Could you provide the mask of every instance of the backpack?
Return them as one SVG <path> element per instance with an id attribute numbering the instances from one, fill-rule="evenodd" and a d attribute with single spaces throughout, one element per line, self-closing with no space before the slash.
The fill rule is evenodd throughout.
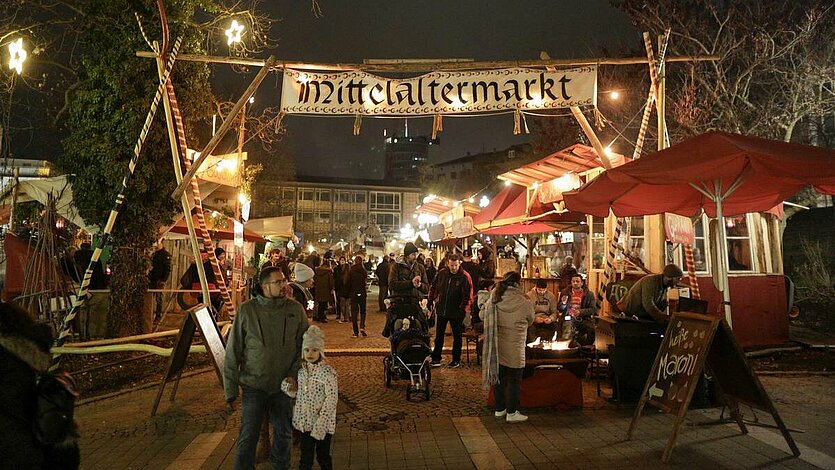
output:
<path id="1" fill-rule="evenodd" d="M 50 446 L 64 442 L 68 438 L 78 437 L 74 420 L 74 405 L 78 394 L 75 390 L 75 382 L 69 373 L 65 372 L 54 373 L 47 372 L 40 376 L 36 388 L 36 404 L 33 425 L 33 430 L 36 441 L 43 445 Z"/>

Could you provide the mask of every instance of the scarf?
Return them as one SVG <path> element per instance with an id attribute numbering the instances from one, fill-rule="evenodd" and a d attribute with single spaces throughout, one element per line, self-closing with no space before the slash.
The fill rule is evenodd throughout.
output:
<path id="1" fill-rule="evenodd" d="M 498 311 L 492 294 L 486 305 L 486 309 L 481 312 L 484 316 L 485 334 L 485 341 L 483 346 L 482 369 L 482 389 L 488 389 L 499 381 L 498 346 L 497 319 Z"/>

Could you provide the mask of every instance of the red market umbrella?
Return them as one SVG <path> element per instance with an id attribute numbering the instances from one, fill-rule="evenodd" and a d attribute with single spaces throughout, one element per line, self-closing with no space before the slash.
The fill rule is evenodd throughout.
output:
<path id="1" fill-rule="evenodd" d="M 550 232 L 554 231 L 556 227 L 540 222 L 522 222 L 518 223 L 496 227 L 484 230 L 481 233 L 488 235 L 523 235 Z"/>
<path id="2" fill-rule="evenodd" d="M 523 198 L 526 190 L 524 186 L 511 184 L 502 188 L 502 189 L 490 202 L 482 211 L 472 217 L 474 225 L 488 224 L 495 220 L 500 218 L 500 214 L 521 195 Z"/>
<path id="3" fill-rule="evenodd" d="M 514 184 L 504 188 L 482 212 L 472 217 L 474 224 L 479 231 L 486 234 L 500 234 L 496 229 L 501 229 L 501 234 L 526 234 L 557 230 L 569 230 L 575 228 L 585 221 L 585 214 L 567 211 L 558 212 L 552 203 L 543 204 L 534 195 L 529 209 L 527 191 L 525 187 Z M 534 230 L 543 226 L 548 228 L 541 230 Z M 514 233 L 514 227 L 520 229 Z"/>
<path id="4" fill-rule="evenodd" d="M 770 210 L 809 185 L 826 194 L 835 194 L 835 150 L 713 131 L 686 140 L 663 150 L 605 172 L 578 190 L 562 194 L 567 208 L 602 217 L 608 216 L 610 208 L 616 216 L 640 216 L 669 212 L 692 217 L 703 209 L 707 215 L 721 220 L 725 216 Z M 719 264 L 717 268 L 725 303 L 726 319 L 730 322 L 725 223 L 719 223 Z"/>
<path id="5" fill-rule="evenodd" d="M 670 212 L 692 217 L 702 209 L 711 217 L 716 217 L 718 209 L 726 216 L 769 210 L 809 185 L 826 194 L 835 193 L 835 150 L 714 131 L 681 142 L 666 149 L 605 172 L 579 190 L 563 193 L 567 208 L 598 216 L 605 217 L 611 209 L 617 216 L 634 216 Z"/>

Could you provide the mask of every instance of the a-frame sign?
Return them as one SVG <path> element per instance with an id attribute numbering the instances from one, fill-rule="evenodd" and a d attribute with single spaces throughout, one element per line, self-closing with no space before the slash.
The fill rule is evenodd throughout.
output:
<path id="1" fill-rule="evenodd" d="M 171 379 L 176 381 L 169 400 L 174 401 L 182 371 L 186 362 L 195 332 L 199 328 L 207 350 L 210 354 L 219 382 L 223 385 L 222 371 L 225 354 L 225 344 L 215 321 L 212 317 L 207 305 L 201 304 L 189 310 L 185 316 L 171 353 L 169 365 L 165 375 L 160 382 L 159 389 L 150 416 L 154 416 L 157 410 L 166 385 Z"/>
<path id="2" fill-rule="evenodd" d="M 663 463 L 668 461 L 697 384 L 705 367 L 714 380 L 721 399 L 728 407 L 732 416 L 744 435 L 748 432 L 739 407 L 739 403 L 770 413 L 794 455 L 799 456 L 800 452 L 793 439 L 759 380 L 747 363 L 742 350 L 724 319 L 695 313 L 676 313 L 671 318 L 663 341 L 655 360 L 629 428 L 627 440 L 631 438 L 645 405 L 650 404 L 675 417 L 673 429 L 662 457 Z"/>

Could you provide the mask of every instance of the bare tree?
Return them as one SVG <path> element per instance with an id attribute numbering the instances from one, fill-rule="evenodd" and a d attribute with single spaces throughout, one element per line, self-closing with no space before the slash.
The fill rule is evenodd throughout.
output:
<path id="1" fill-rule="evenodd" d="M 792 141 L 800 122 L 835 112 L 835 96 L 830 88 L 835 76 L 835 44 L 831 39 L 835 29 L 835 10 L 831 2 L 812 0 L 793 2 L 776 1 L 742 2 L 689 1 L 671 0 L 647 3 L 639 0 L 614 0 L 613 4 L 628 14 L 639 27 L 658 34 L 669 27 L 672 31 L 670 53 L 677 55 L 715 54 L 720 58 L 714 62 L 687 62 L 678 67 L 668 66 L 667 79 L 676 85 L 668 88 L 676 132 L 690 135 L 718 129 Z"/>
<path id="2" fill-rule="evenodd" d="M 697 0 L 662 0 L 651 2 L 640 0 L 612 0 L 612 4 L 629 15 L 638 28 L 657 34 L 671 28 L 670 55 L 717 55 L 719 59 L 713 62 L 689 62 L 667 65 L 667 92 L 670 115 L 669 127 L 672 140 L 716 129 L 762 137 L 820 145 L 831 145 L 835 143 L 822 124 L 835 115 L 835 40 L 835 5 L 826 0 L 806 0 L 794 1 L 768 0 L 752 2 Z M 800 203 L 813 206 L 822 197 L 812 192 L 803 192 L 799 198 Z M 786 219 L 799 209 L 786 207 Z"/>

